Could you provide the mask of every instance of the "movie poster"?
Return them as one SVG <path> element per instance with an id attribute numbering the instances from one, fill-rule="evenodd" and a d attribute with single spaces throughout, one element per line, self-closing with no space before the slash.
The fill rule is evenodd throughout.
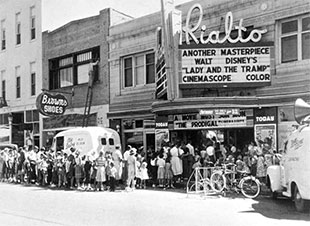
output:
<path id="1" fill-rule="evenodd" d="M 257 145 L 265 149 L 277 150 L 276 135 L 276 124 L 262 124 L 258 125 L 255 125 L 255 140 Z"/>
<path id="2" fill-rule="evenodd" d="M 164 143 L 169 142 L 169 130 L 167 129 L 156 129 L 155 132 L 155 138 L 156 142 L 155 146 L 156 150 L 160 150 Z"/>

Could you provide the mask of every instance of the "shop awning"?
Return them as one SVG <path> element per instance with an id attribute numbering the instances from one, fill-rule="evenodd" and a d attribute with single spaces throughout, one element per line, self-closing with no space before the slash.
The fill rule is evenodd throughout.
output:
<path id="1" fill-rule="evenodd" d="M 142 134 L 140 135 L 141 134 L 137 135 L 134 135 L 134 136 L 127 139 L 127 143 L 128 143 L 132 144 L 143 143 L 143 138 Z"/>

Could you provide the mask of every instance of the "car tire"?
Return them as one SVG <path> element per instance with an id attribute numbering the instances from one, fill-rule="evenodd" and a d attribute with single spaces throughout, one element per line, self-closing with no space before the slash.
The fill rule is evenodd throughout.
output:
<path id="1" fill-rule="evenodd" d="M 295 205 L 296 210 L 299 212 L 304 212 L 308 210 L 309 210 L 309 201 L 302 199 L 302 198 L 299 191 L 298 187 L 296 186 L 294 190 L 293 196 L 293 200 Z"/>

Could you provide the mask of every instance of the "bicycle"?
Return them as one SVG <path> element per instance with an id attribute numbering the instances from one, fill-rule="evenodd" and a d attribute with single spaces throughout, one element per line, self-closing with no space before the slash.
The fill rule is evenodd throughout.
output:
<path id="1" fill-rule="evenodd" d="M 222 192 L 225 190 L 233 190 L 237 192 L 238 194 L 241 190 L 241 192 L 246 198 L 250 198 L 254 199 L 255 198 L 259 195 L 261 188 L 260 189 L 261 184 L 258 179 L 253 176 L 249 175 L 245 172 L 237 172 L 235 164 L 224 164 L 222 168 L 213 172 L 210 178 L 210 184 L 213 190 L 217 192 Z M 241 178 L 236 178 L 237 173 L 239 173 Z"/>
<path id="2" fill-rule="evenodd" d="M 212 189 L 210 182 L 210 180 L 205 174 L 213 170 L 213 167 L 197 167 L 192 173 L 187 183 L 187 193 L 193 193 L 197 194 L 202 193 L 206 195 L 207 194 L 211 194 L 215 192 Z M 195 178 L 194 181 L 194 183 L 191 183 L 192 180 L 190 179 Z"/>

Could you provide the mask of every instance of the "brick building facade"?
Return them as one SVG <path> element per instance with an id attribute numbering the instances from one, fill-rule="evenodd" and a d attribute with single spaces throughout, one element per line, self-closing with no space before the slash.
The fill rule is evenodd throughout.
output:
<path id="1" fill-rule="evenodd" d="M 59 93 L 65 96 L 68 101 L 68 106 L 64 115 L 48 117 L 43 117 L 43 145 L 50 145 L 53 137 L 57 132 L 71 127 L 82 126 L 84 112 L 88 88 L 90 64 L 99 61 L 94 68 L 94 84 L 92 87 L 93 94 L 91 104 L 89 120 L 88 126 L 99 126 L 108 127 L 109 125 L 106 115 L 109 109 L 109 91 L 110 87 L 109 66 L 109 54 L 108 39 L 110 26 L 127 20 L 132 18 L 111 9 L 103 9 L 99 15 L 79 20 L 73 21 L 51 32 L 47 31 L 43 33 L 43 74 L 45 75 L 43 79 L 43 89 L 50 93 L 54 94 Z"/>

